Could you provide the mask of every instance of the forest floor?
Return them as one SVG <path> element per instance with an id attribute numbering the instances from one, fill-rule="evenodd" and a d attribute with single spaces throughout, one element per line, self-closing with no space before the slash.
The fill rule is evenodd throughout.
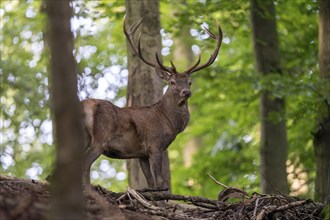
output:
<path id="1" fill-rule="evenodd" d="M 177 195 L 171 194 L 158 190 L 135 190 L 128 188 L 126 192 L 120 193 L 115 193 L 107 190 L 99 186 L 94 186 L 93 191 L 87 195 L 86 204 L 86 211 L 87 219 L 107 219 L 124 220 L 128 219 L 141 220 L 158 219 L 162 220 L 171 219 L 177 220 L 190 219 L 235 219 L 239 220 L 250 219 L 262 220 L 263 219 L 322 219 L 322 211 L 324 204 L 292 197 L 281 195 L 262 195 L 255 193 L 249 197 L 244 191 L 240 189 L 228 187 L 219 193 L 218 200 L 213 200 L 201 197 Z M 50 208 L 50 196 L 49 185 L 47 182 L 24 179 L 0 175 L 0 220 L 16 219 L 33 220 L 48 219 L 48 215 Z"/>

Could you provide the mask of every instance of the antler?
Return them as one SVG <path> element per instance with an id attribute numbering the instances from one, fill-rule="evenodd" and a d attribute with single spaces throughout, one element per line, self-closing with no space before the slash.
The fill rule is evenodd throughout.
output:
<path id="1" fill-rule="evenodd" d="M 177 72 L 176 68 L 172 61 L 171 62 L 171 67 L 166 67 L 168 66 L 163 65 L 157 52 L 156 55 L 156 59 L 157 63 L 154 63 L 149 61 L 142 55 L 141 42 L 140 37 L 141 39 L 141 34 L 139 35 L 138 40 L 137 47 L 134 38 L 135 33 L 140 26 L 142 22 L 143 18 L 140 19 L 140 21 L 134 22 L 128 30 L 126 29 L 126 25 L 125 23 L 126 19 L 126 15 L 123 24 L 123 29 L 126 36 L 135 54 L 146 64 L 150 66 L 155 68 L 156 70 L 159 69 L 164 70 L 168 75 L 176 74 Z M 207 67 L 211 65 L 215 60 L 217 56 L 222 43 L 223 35 L 222 30 L 218 22 L 217 21 L 218 27 L 219 35 L 216 35 L 209 30 L 208 28 L 204 27 L 205 31 L 209 34 L 210 37 L 218 41 L 215 49 L 214 51 L 207 62 L 199 66 L 201 59 L 201 55 L 199 55 L 199 57 L 197 61 L 190 69 L 186 70 L 183 74 L 191 75 L 194 72 L 198 71 Z"/>
<path id="2" fill-rule="evenodd" d="M 194 72 L 198 71 L 207 67 L 211 65 L 215 60 L 217 56 L 222 43 L 223 35 L 222 30 L 220 25 L 217 20 L 219 34 L 218 36 L 211 32 L 208 28 L 204 27 L 205 31 L 209 34 L 210 37 L 218 41 L 215 49 L 214 51 L 207 62 L 199 66 L 198 66 L 201 60 L 201 55 L 199 55 L 199 57 L 196 63 L 189 69 L 184 72 L 186 74 L 190 75 Z"/>
<path id="3" fill-rule="evenodd" d="M 125 16 L 123 24 L 123 29 L 126 36 L 135 54 L 146 64 L 157 69 L 161 69 L 165 71 L 169 74 L 171 75 L 172 73 L 176 71 L 176 69 L 172 62 L 171 63 L 172 67 L 168 67 L 164 65 L 163 64 L 160 59 L 158 53 L 156 53 L 156 58 L 157 64 L 149 61 L 142 55 L 141 42 L 140 37 L 141 39 L 141 33 L 138 38 L 138 42 L 137 47 L 134 40 L 134 36 L 136 31 L 140 26 L 142 22 L 143 18 L 140 19 L 140 21 L 136 22 L 133 23 L 131 27 L 130 27 L 127 31 L 125 22 L 126 20 L 126 16 Z"/>

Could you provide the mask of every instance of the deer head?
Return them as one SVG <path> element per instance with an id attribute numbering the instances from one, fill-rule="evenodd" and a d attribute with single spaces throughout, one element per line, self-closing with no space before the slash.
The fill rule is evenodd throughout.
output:
<path id="1" fill-rule="evenodd" d="M 171 60 L 171 67 L 165 66 L 162 62 L 158 54 L 155 55 L 157 63 L 152 62 L 146 59 L 142 54 L 140 37 L 139 35 L 137 44 L 134 39 L 134 36 L 137 30 L 140 26 L 142 22 L 143 18 L 140 21 L 133 23 L 129 29 L 126 29 L 125 18 L 123 24 L 123 29 L 126 36 L 135 54 L 146 64 L 154 68 L 159 77 L 164 80 L 168 81 L 169 90 L 176 96 L 177 102 L 180 106 L 186 103 L 186 101 L 191 95 L 190 86 L 191 84 L 190 77 L 193 73 L 205 68 L 211 65 L 215 60 L 218 54 L 219 50 L 221 46 L 223 35 L 221 27 L 218 22 L 218 29 L 219 35 L 216 35 L 209 30 L 208 28 L 204 27 L 205 31 L 209 34 L 209 36 L 217 41 L 216 47 L 210 57 L 205 63 L 200 65 L 201 55 L 199 55 L 198 61 L 187 70 L 183 72 L 178 72 L 173 62 Z"/>

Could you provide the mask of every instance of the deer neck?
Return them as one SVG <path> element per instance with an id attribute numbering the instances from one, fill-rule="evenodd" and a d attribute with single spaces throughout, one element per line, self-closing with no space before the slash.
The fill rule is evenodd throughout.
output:
<path id="1" fill-rule="evenodd" d="M 171 128 L 172 128 L 175 133 L 179 133 L 183 131 L 186 127 L 189 121 L 190 115 L 189 116 L 188 105 L 188 99 L 184 104 L 180 105 L 178 103 L 178 99 L 173 92 L 169 89 L 168 89 L 161 99 L 160 102 L 160 109 L 167 119 Z"/>

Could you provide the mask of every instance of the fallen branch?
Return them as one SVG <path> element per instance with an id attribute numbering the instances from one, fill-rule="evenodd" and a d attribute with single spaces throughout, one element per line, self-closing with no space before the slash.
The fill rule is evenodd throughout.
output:
<path id="1" fill-rule="evenodd" d="M 257 220 L 262 220 L 266 215 L 271 214 L 282 211 L 299 206 L 303 206 L 304 205 L 311 202 L 311 200 L 301 200 L 303 201 L 298 201 L 292 202 L 288 204 L 284 205 L 278 207 L 274 205 L 267 206 L 263 208 L 262 209 L 262 210 L 258 215 L 256 219 Z"/>
<path id="2" fill-rule="evenodd" d="M 218 201 L 223 202 L 231 198 L 234 198 L 241 199 L 241 200 L 245 198 L 249 199 L 249 197 L 245 195 L 247 195 L 247 193 L 245 191 L 237 188 L 231 187 L 229 187 L 220 192 L 218 196 Z"/>
<path id="3" fill-rule="evenodd" d="M 162 200 L 174 200 L 181 201 L 190 202 L 193 204 L 203 203 L 212 205 L 215 209 L 217 206 L 217 201 L 215 200 L 211 200 L 203 197 L 195 196 L 189 196 L 172 194 L 168 193 L 156 192 L 151 193 L 150 192 L 146 193 L 141 193 L 146 199 L 151 200 L 159 201 Z"/>
<path id="4" fill-rule="evenodd" d="M 151 210 L 155 210 L 157 211 L 162 210 L 162 208 L 155 206 L 149 203 L 138 193 L 134 190 L 128 187 L 127 186 L 127 191 L 128 195 L 130 195 L 134 198 L 145 207 L 151 209 Z"/>
<path id="5" fill-rule="evenodd" d="M 253 217 L 251 218 L 255 219 L 256 217 L 257 210 L 259 203 L 259 198 L 257 198 L 255 205 L 255 207 L 253 213 Z"/>

